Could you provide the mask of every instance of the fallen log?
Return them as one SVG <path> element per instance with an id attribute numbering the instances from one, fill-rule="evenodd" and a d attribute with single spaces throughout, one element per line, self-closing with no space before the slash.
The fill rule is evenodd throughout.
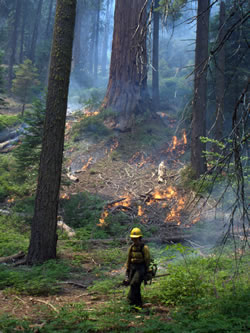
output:
<path id="1" fill-rule="evenodd" d="M 21 251 L 16 254 L 9 256 L 4 257 L 0 257 L 0 263 L 11 263 L 15 262 L 15 261 L 23 258 L 24 256 L 25 258 L 25 253 Z"/>
<path id="2" fill-rule="evenodd" d="M 192 237 L 190 236 L 192 235 L 174 235 L 176 236 L 172 236 L 157 238 L 143 238 L 143 242 L 148 243 L 152 242 L 155 243 L 162 243 L 160 244 L 169 243 L 181 243 L 185 242 Z M 113 242 L 118 242 L 122 244 L 127 244 L 131 242 L 130 238 L 113 238 L 111 239 L 90 239 L 82 241 L 83 240 L 70 240 L 70 242 L 74 243 L 83 242 L 88 243 L 92 243 L 93 245 L 100 244 L 109 244 Z M 68 241 L 66 240 L 58 240 L 59 244 Z"/>
<path id="3" fill-rule="evenodd" d="M 58 228 L 64 231 L 65 231 L 69 238 L 70 237 L 74 237 L 75 235 L 75 231 L 62 221 L 58 221 L 57 224 Z"/>

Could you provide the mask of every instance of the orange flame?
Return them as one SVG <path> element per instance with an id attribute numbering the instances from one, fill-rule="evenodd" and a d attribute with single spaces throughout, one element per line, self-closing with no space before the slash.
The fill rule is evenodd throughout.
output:
<path id="1" fill-rule="evenodd" d="M 91 111 L 84 110 L 84 115 L 87 117 L 95 116 L 99 114 L 101 112 L 99 111 L 95 111 L 91 112 Z"/>
<path id="2" fill-rule="evenodd" d="M 109 215 L 107 210 L 106 210 L 102 212 L 101 217 L 99 220 L 99 222 L 98 226 L 104 226 L 105 224 L 105 218 Z"/>
<path id="3" fill-rule="evenodd" d="M 70 198 L 70 196 L 66 193 L 60 195 L 60 199 L 64 199 L 69 200 Z"/>
<path id="4" fill-rule="evenodd" d="M 178 201 L 177 207 L 173 207 L 170 212 L 170 214 L 168 214 L 165 220 L 165 222 L 172 222 L 177 221 L 178 226 L 179 225 L 181 224 L 180 217 L 180 212 L 184 209 L 185 205 L 185 201 L 184 198 L 179 198 Z"/>
<path id="5" fill-rule="evenodd" d="M 184 130 L 183 137 L 183 142 L 185 146 L 187 143 L 187 138 L 186 133 Z"/>
<path id="6" fill-rule="evenodd" d="M 87 163 L 83 166 L 81 170 L 84 171 L 88 168 L 91 163 L 91 162 L 93 159 L 93 157 L 90 157 Z"/>
<path id="7" fill-rule="evenodd" d="M 138 216 L 142 216 L 144 212 L 143 211 L 142 207 L 140 206 L 138 206 Z"/>

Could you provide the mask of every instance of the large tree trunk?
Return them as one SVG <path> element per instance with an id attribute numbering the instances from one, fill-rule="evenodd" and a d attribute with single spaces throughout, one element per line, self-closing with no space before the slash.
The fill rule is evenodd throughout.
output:
<path id="1" fill-rule="evenodd" d="M 206 118 L 207 96 L 207 72 L 208 50 L 209 19 L 209 6 L 210 0 L 199 0 L 198 3 L 197 24 L 196 39 L 195 62 L 194 92 L 191 135 L 191 165 L 197 178 L 206 171 L 206 160 L 202 153 L 206 148 L 205 144 L 201 142 L 200 137 L 206 136 Z"/>
<path id="2" fill-rule="evenodd" d="M 41 14 L 43 2 L 43 0 L 39 0 L 36 12 L 34 27 L 32 37 L 31 45 L 30 49 L 29 58 L 34 64 L 35 58 L 36 44 L 37 42 L 39 26 L 41 18 Z"/>
<path id="3" fill-rule="evenodd" d="M 158 11 L 154 11 L 153 18 L 154 19 L 153 26 L 153 45 L 152 66 L 153 66 L 152 73 L 152 97 L 153 105 L 156 111 L 158 111 L 157 110 L 159 106 L 159 21 L 160 15 Z M 159 6 L 159 0 L 155 0 L 154 9 L 158 8 Z"/>
<path id="4" fill-rule="evenodd" d="M 69 80 L 71 67 L 72 49 L 74 30 L 76 6 L 76 0 L 57 0 L 56 14 L 50 63 L 50 69 L 46 107 L 46 114 L 44 128 L 42 149 L 40 163 L 38 182 L 35 203 L 35 208 L 31 230 L 31 236 L 27 259 L 27 264 L 41 263 L 50 259 L 56 258 L 56 254 L 57 234 L 56 235 L 58 205 L 64 143 L 64 136 L 68 94 Z"/>
<path id="5" fill-rule="evenodd" d="M 111 108 L 116 114 L 116 123 L 115 128 L 122 131 L 129 130 L 133 127 L 136 114 L 142 113 L 148 105 L 147 78 L 147 65 L 146 38 L 146 4 L 145 0 L 116 0 L 113 37 L 109 81 L 107 90 L 103 105 L 104 108 Z"/>
<path id="6" fill-rule="evenodd" d="M 23 3 L 19 0 L 16 0 L 15 8 L 16 8 L 15 12 L 14 27 L 11 38 L 11 42 L 10 46 L 11 50 L 9 62 L 8 75 L 8 90 L 11 91 L 13 75 L 13 67 L 15 63 L 16 49 L 17 43 L 18 29 L 20 18 L 20 12 L 22 4 Z"/>
<path id="7" fill-rule="evenodd" d="M 222 45 L 217 55 L 216 60 L 216 110 L 215 133 L 215 139 L 219 141 L 223 138 L 223 130 L 224 108 L 224 101 L 225 79 L 225 49 L 224 45 Z M 225 33 L 225 3 L 222 1 L 220 5 L 220 21 L 219 30 L 218 43 L 221 44 Z M 216 145 L 213 150 L 218 151 L 218 147 Z"/>

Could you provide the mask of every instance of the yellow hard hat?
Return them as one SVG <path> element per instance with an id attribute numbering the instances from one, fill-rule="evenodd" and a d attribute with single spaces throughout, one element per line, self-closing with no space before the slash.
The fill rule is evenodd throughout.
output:
<path id="1" fill-rule="evenodd" d="M 140 229 L 136 227 L 137 228 L 133 228 L 130 235 L 131 238 L 137 238 L 142 237 L 142 234 Z"/>

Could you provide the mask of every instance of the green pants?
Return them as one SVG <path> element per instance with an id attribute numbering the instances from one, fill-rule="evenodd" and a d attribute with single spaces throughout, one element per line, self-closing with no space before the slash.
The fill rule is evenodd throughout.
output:
<path id="1" fill-rule="evenodd" d="M 143 282 L 145 274 L 145 265 L 143 264 L 133 264 L 130 269 L 129 276 L 130 288 L 128 296 L 129 304 L 137 306 L 141 306 L 142 304 L 141 292 L 140 287 L 141 289 L 141 283 Z"/>

